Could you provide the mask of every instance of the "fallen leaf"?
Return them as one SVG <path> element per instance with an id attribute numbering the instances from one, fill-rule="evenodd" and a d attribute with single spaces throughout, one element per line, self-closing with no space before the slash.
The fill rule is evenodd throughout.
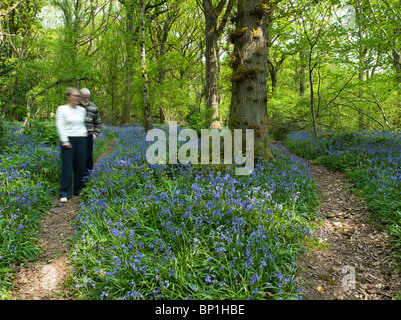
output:
<path id="1" fill-rule="evenodd" d="M 316 288 L 319 292 L 323 292 L 324 291 L 323 287 L 319 286 Z"/>

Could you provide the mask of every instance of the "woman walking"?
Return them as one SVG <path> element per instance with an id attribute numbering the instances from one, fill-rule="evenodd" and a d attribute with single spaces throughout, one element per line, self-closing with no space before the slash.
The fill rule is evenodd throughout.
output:
<path id="1" fill-rule="evenodd" d="M 72 193 L 77 196 L 81 191 L 82 187 L 82 180 L 85 172 L 87 155 L 87 138 L 88 134 L 85 124 L 86 109 L 77 105 L 80 103 L 81 95 L 79 90 L 75 88 L 66 88 L 66 94 L 67 104 L 58 107 L 56 113 L 56 125 L 61 145 L 61 158 L 62 162 L 60 188 L 60 202 L 66 202 L 72 197 Z"/>

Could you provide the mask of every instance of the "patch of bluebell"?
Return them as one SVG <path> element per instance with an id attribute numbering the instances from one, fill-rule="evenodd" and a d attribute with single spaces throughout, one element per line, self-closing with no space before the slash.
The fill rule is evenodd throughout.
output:
<path id="1" fill-rule="evenodd" d="M 148 165 L 145 155 L 150 142 L 146 142 L 144 129 L 138 126 L 114 128 L 119 137 L 113 152 L 98 163 L 83 195 L 84 199 L 79 213 L 72 257 L 75 285 L 83 297 L 94 299 L 263 299 L 267 297 L 278 299 L 300 298 L 302 288 L 294 281 L 296 269 L 295 257 L 302 249 L 302 241 L 312 236 L 308 220 L 317 204 L 316 187 L 307 166 L 301 160 L 282 148 L 271 145 L 275 162 L 260 161 L 256 163 L 254 172 L 249 176 L 235 176 L 234 165 L 223 168 L 204 165 Z"/>
<path id="2" fill-rule="evenodd" d="M 401 135 L 397 132 L 362 131 L 358 132 L 320 132 L 317 140 L 310 132 L 293 132 L 288 136 L 287 144 L 290 149 L 301 156 L 311 159 L 332 169 L 345 171 L 355 186 L 359 189 L 370 209 L 377 213 L 378 217 L 389 223 L 401 224 L 401 200 L 400 196 L 401 190 Z"/>

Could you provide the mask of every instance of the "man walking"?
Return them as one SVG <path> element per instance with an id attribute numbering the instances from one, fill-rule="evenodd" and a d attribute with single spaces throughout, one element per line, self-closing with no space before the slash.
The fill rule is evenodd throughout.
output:
<path id="1" fill-rule="evenodd" d="M 101 125 L 102 127 L 101 121 L 98 110 L 95 104 L 89 101 L 91 94 L 87 88 L 80 89 L 81 95 L 81 101 L 80 105 L 86 109 L 86 114 L 85 123 L 88 133 L 88 146 L 87 157 L 86 170 L 86 174 L 89 175 L 92 170 L 94 165 L 93 162 L 93 146 L 94 140 L 100 135 Z"/>

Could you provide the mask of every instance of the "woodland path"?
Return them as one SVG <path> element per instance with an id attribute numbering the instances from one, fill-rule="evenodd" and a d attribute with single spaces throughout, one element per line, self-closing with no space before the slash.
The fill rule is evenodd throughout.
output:
<path id="1" fill-rule="evenodd" d="M 43 248 L 43 252 L 41 256 L 33 261 L 24 262 L 14 268 L 16 275 L 14 279 L 14 292 L 12 300 L 74 300 L 73 288 L 69 286 L 67 280 L 71 273 L 68 257 L 70 251 L 69 242 L 74 235 L 74 231 L 73 227 L 76 222 L 76 214 L 79 208 L 80 200 L 80 196 L 73 196 L 68 202 L 63 204 L 59 202 L 59 197 L 54 198 L 54 204 L 50 210 L 44 216 L 42 220 L 42 227 L 39 237 L 39 246 Z M 98 159 L 98 161 L 112 152 L 115 142 L 116 141 L 112 141 L 105 152 Z"/>
<path id="2" fill-rule="evenodd" d="M 374 216 L 366 207 L 361 198 L 352 192 L 352 187 L 343 173 L 332 171 L 323 166 L 314 164 L 306 161 L 318 186 L 321 204 L 318 210 L 322 224 L 314 235 L 320 242 L 319 248 L 310 250 L 302 256 L 300 263 L 304 271 L 297 276 L 296 281 L 305 282 L 304 289 L 304 300 L 388 300 L 401 293 L 400 261 L 394 256 L 389 234 L 385 232 L 383 227 Z"/>

